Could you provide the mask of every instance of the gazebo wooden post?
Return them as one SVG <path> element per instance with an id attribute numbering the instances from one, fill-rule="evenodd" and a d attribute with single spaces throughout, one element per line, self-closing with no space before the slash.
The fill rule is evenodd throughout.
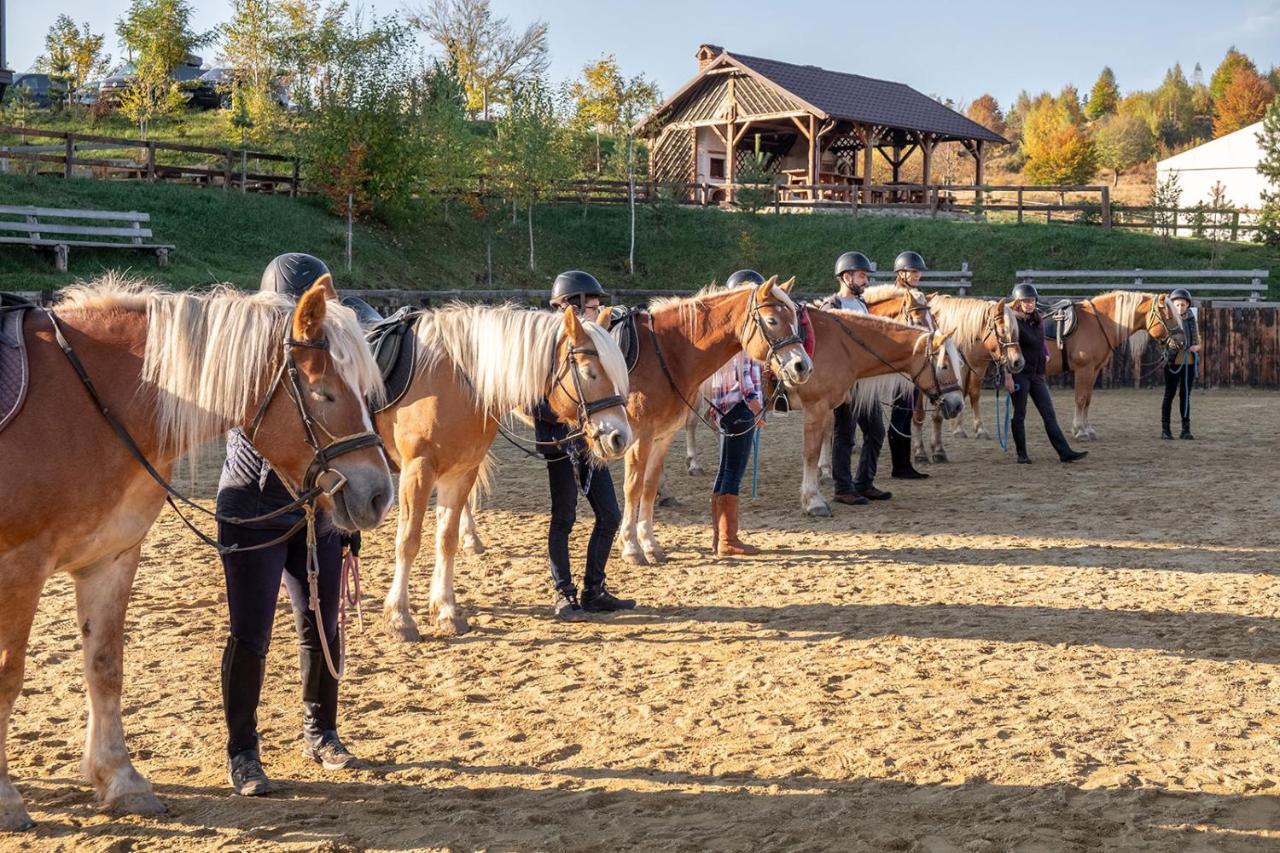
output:
<path id="1" fill-rule="evenodd" d="M 922 182 L 925 187 L 927 193 L 928 189 L 931 184 L 931 170 L 933 150 L 937 143 L 936 137 L 931 134 L 922 132 L 918 134 L 919 143 L 923 153 L 923 167 Z"/>
<path id="2" fill-rule="evenodd" d="M 975 145 L 974 155 L 976 163 L 975 166 L 975 185 L 980 186 L 984 183 L 984 163 L 985 157 L 984 140 L 978 139 Z"/>
<path id="3" fill-rule="evenodd" d="M 863 155 L 863 187 L 869 187 L 873 182 L 873 166 L 874 132 L 870 126 L 862 125 L 858 133 L 864 146 Z M 870 203 L 871 199 L 870 190 L 866 190 L 866 194 L 863 199 L 863 203 Z"/>
<path id="4" fill-rule="evenodd" d="M 696 204 L 701 201 L 699 195 L 697 170 L 698 170 L 698 128 L 691 128 L 690 132 L 692 143 L 692 162 L 690 178 L 690 184 L 691 202 Z"/>
<path id="5" fill-rule="evenodd" d="M 735 152 L 735 125 L 731 117 L 726 126 L 725 140 L 726 144 L 725 178 L 726 182 L 725 191 L 725 204 L 732 204 L 734 199 L 734 188 L 736 163 Z"/>
<path id="6" fill-rule="evenodd" d="M 817 156 L 817 140 L 816 115 L 810 114 L 808 118 L 808 134 L 809 148 L 807 174 L 808 182 L 812 187 L 818 183 Z M 811 189 L 812 200 L 816 202 L 817 198 L 817 189 Z"/>

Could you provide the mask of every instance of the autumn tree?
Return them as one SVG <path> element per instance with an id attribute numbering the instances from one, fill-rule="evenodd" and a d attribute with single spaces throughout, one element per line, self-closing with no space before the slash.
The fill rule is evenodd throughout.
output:
<path id="1" fill-rule="evenodd" d="M 1245 65 L 1235 70 L 1221 98 L 1215 100 L 1214 125 L 1214 137 L 1219 137 L 1259 121 L 1276 94 L 1267 80 L 1261 76 L 1250 66 Z"/>
<path id="2" fill-rule="evenodd" d="M 1280 249 L 1280 96 L 1277 96 L 1268 107 L 1262 122 L 1262 127 L 1256 136 L 1262 155 L 1257 168 L 1258 173 L 1267 181 L 1268 187 L 1261 192 L 1262 208 L 1256 223 L 1255 240 Z"/>
<path id="3" fill-rule="evenodd" d="M 46 53 L 37 58 L 35 65 L 37 70 L 66 81 L 77 89 L 93 76 L 104 74 L 111 60 L 110 54 L 104 52 L 105 34 L 93 34 L 87 22 L 79 29 L 70 15 L 60 14 L 45 36 Z"/>
<path id="4" fill-rule="evenodd" d="M 517 35 L 507 19 L 493 16 L 489 0 L 430 0 L 409 14 L 409 22 L 427 35 L 443 49 L 449 65 L 454 68 L 467 94 L 467 107 L 470 114 L 488 119 L 492 104 L 510 100 L 516 88 L 527 82 L 535 81 L 545 73 L 550 63 L 547 40 L 548 28 L 545 22 L 536 20 Z"/>
<path id="5" fill-rule="evenodd" d="M 1008 132 L 1004 116 L 996 99 L 991 94 L 983 94 L 969 105 L 967 112 L 968 118 L 994 132 L 1003 136 Z"/>
<path id="6" fill-rule="evenodd" d="M 1115 114 L 1106 116 L 1098 122 L 1095 133 L 1099 165 L 1113 171 L 1113 185 L 1117 184 L 1120 172 L 1150 159 L 1154 154 L 1155 140 L 1148 123 L 1138 116 L 1130 114 Z"/>
<path id="7" fill-rule="evenodd" d="M 1097 169 L 1097 152 L 1093 141 L 1077 119 L 1078 113 L 1072 110 L 1066 91 L 1055 99 L 1043 92 L 1033 103 L 1024 120 L 1022 135 L 1022 150 L 1027 159 L 1025 171 L 1029 178 L 1040 183 L 1063 184 L 1075 184 L 1090 180 Z"/>
<path id="8" fill-rule="evenodd" d="M 1224 95 L 1236 72 L 1243 68 L 1247 68 L 1257 73 L 1257 68 L 1249 57 L 1236 49 L 1233 44 L 1228 50 L 1224 58 L 1211 77 L 1209 85 L 1209 91 L 1212 99 L 1218 102 Z"/>
<path id="9" fill-rule="evenodd" d="M 1116 110 L 1120 95 L 1114 73 L 1110 67 L 1104 67 L 1091 90 L 1085 109 L 1085 115 L 1091 120 L 1097 120 L 1106 115 L 1113 114 Z"/>

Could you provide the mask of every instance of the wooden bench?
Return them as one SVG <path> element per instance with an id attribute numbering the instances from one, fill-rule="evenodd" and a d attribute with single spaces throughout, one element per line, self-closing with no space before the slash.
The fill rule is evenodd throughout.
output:
<path id="1" fill-rule="evenodd" d="M 57 270 L 66 272 L 70 247 L 102 249 L 125 249 L 155 253 L 160 267 L 167 266 L 169 254 L 175 250 L 175 246 L 147 242 L 153 235 L 150 227 L 144 227 L 150 220 L 149 214 L 140 212 L 62 209 L 30 206 L 0 206 L 0 243 L 25 245 L 38 248 L 53 248 Z M 67 220 L 91 220 L 98 224 L 85 224 Z"/>
<path id="2" fill-rule="evenodd" d="M 940 290 L 955 290 L 958 296 L 967 296 L 972 288 L 972 273 L 967 262 L 962 262 L 960 270 L 951 271 L 933 270 L 924 271 L 921 275 L 920 289 L 925 291 Z M 870 274 L 871 284 L 881 284 L 892 283 L 895 279 L 895 274 L 891 271 L 881 272 L 877 271 Z"/>
<path id="3" fill-rule="evenodd" d="M 1134 290 L 1164 292 L 1181 286 L 1191 291 L 1193 295 L 1216 299 L 1222 298 L 1243 297 L 1249 302 L 1258 302 L 1267 296 L 1269 270 L 1133 270 L 1080 271 L 1076 270 L 1023 270 L 1015 272 L 1017 282 L 1031 284 L 1039 291 L 1062 291 L 1074 296 L 1096 291 Z"/>

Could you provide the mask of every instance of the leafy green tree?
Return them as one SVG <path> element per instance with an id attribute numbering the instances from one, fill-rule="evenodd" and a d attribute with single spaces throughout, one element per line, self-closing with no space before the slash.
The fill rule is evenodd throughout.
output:
<path id="1" fill-rule="evenodd" d="M 192 29 L 193 9 L 186 0 L 131 0 L 128 10 L 117 22 L 116 31 L 122 45 L 135 62 L 136 80 L 122 99 L 121 106 L 123 112 L 139 125 L 141 134 L 145 138 L 148 123 L 157 117 L 170 114 L 182 108 L 185 101 L 178 92 L 172 78 L 174 70 L 196 49 L 211 42 L 217 34 L 212 32 L 200 33 Z"/>
<path id="2" fill-rule="evenodd" d="M 1192 89 L 1179 64 L 1176 64 L 1166 72 L 1164 80 L 1153 96 L 1154 125 L 1152 129 L 1166 146 L 1172 148 L 1182 144 L 1191 138 L 1191 131 L 1194 121 L 1194 112 L 1192 104 Z"/>
<path id="3" fill-rule="evenodd" d="M 1104 116 L 1115 113 L 1120 95 L 1113 70 L 1108 66 L 1103 68 L 1090 93 L 1085 109 L 1085 115 L 1091 120 L 1098 120 Z"/>
<path id="4" fill-rule="evenodd" d="M 1268 187 L 1261 192 L 1262 207 L 1256 223 L 1255 240 L 1272 247 L 1280 248 L 1280 95 L 1278 95 L 1267 109 L 1262 122 L 1262 127 L 1256 136 L 1262 155 L 1257 168 L 1258 173 L 1267 180 Z"/>
<path id="5" fill-rule="evenodd" d="M 1166 237 L 1176 235 L 1174 227 L 1183 192 L 1177 172 L 1169 172 L 1163 180 L 1158 180 L 1152 189 L 1151 199 L 1152 221 L 1156 231 Z"/>
<path id="6" fill-rule="evenodd" d="M 1084 120 L 1084 115 L 1081 105 L 1078 91 L 1073 85 L 1067 84 L 1061 91 L 1056 101 L 1060 111 L 1065 116 L 1074 124 L 1082 124 Z"/>
<path id="7" fill-rule="evenodd" d="M 67 14 L 60 14 L 45 36 L 46 52 L 37 58 L 35 65 L 38 70 L 68 82 L 73 87 L 80 87 L 91 77 L 105 73 L 112 57 L 104 51 L 105 35 L 93 34 L 87 21 L 80 29 Z"/>
<path id="8" fill-rule="evenodd" d="M 1113 186 L 1117 183 L 1121 171 L 1151 159 L 1155 151 L 1155 140 L 1148 123 L 1136 115 L 1115 114 L 1106 116 L 1098 122 L 1095 132 L 1095 140 L 1100 165 L 1113 171 Z"/>
<path id="9" fill-rule="evenodd" d="M 275 89 L 275 81 L 282 64 L 278 51 L 283 28 L 283 19 L 271 0 L 232 0 L 232 19 L 221 27 L 223 60 L 234 72 L 234 99 L 238 99 L 247 121 L 239 123 L 244 143 L 250 138 L 261 139 L 272 135 L 280 124 L 282 114 Z"/>

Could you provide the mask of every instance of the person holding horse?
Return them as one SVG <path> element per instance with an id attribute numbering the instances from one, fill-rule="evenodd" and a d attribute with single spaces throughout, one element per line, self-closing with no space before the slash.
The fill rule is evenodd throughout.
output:
<path id="1" fill-rule="evenodd" d="M 1069 463 L 1085 457 L 1089 451 L 1077 451 L 1071 448 L 1057 421 L 1045 374 L 1048 355 L 1042 323 L 1037 308 L 1038 293 L 1032 284 L 1020 283 L 1013 288 L 1012 302 L 1019 327 L 1019 340 L 1024 360 L 1023 368 L 1018 374 L 1004 373 L 1005 388 L 1011 396 L 1013 411 L 1011 427 L 1019 464 L 1031 464 L 1026 444 L 1025 425 L 1028 398 L 1033 401 L 1043 421 L 1050 442 L 1062 462 Z"/>
<path id="2" fill-rule="evenodd" d="M 219 544 L 243 549 L 222 554 L 231 629 L 221 664 L 221 688 L 227 732 L 228 775 L 232 789 L 241 796 L 269 794 L 273 787 L 261 765 L 257 713 L 282 576 L 292 603 L 299 642 L 299 663 L 302 686 L 302 754 L 328 770 L 349 769 L 357 760 L 337 736 L 339 683 L 326 662 L 319 632 L 323 629 L 328 647 L 341 654 L 338 622 L 341 570 L 345 547 L 358 554 L 360 535 L 344 536 L 324 514 L 316 518 L 315 558 L 319 569 L 318 588 L 324 626 L 317 625 L 315 612 L 309 608 L 307 531 L 302 529 L 274 544 L 303 521 L 303 509 L 295 508 L 252 524 L 218 521 Z M 220 518 L 256 518 L 290 506 L 293 496 L 241 429 L 234 429 L 226 437 L 227 456 L 220 477 L 215 507 Z M 300 297 L 330 272 L 324 262 L 308 254 L 288 253 L 273 259 L 262 275 L 260 289 Z"/>
<path id="3" fill-rule="evenodd" d="M 729 362 L 716 371 L 711 380 L 710 417 L 721 433 L 719 467 L 713 486 L 711 503 L 712 521 L 712 552 L 720 556 L 752 556 L 760 553 L 759 549 L 739 539 L 739 495 L 741 482 L 749 460 L 758 420 L 764 408 L 764 397 L 760 365 L 740 350 Z M 766 279 L 755 270 L 743 269 L 735 272 L 726 280 L 725 289 L 731 289 L 749 284 L 760 287 Z"/>
<path id="4" fill-rule="evenodd" d="M 914 389 L 899 393 L 893 400 L 890 414 L 888 438 L 892 463 L 891 477 L 899 479 L 925 479 L 931 476 L 916 469 L 912 463 L 912 436 L 915 395 Z M 927 270 L 923 257 L 917 252 L 908 250 L 898 254 L 894 261 L 895 283 L 901 290 L 912 290 L 918 288 L 922 273 Z"/>
<path id="5" fill-rule="evenodd" d="M 553 611 L 559 619 L 572 622 L 585 621 L 589 612 L 611 612 L 635 608 L 636 600 L 615 597 L 605 586 L 605 568 L 622 519 L 611 474 L 607 467 L 594 467 L 589 459 L 585 441 L 581 436 L 570 437 L 570 427 L 559 422 L 544 400 L 534 411 L 535 435 L 547 466 L 551 498 L 551 515 L 548 536 L 549 566 L 555 588 Z M 561 273 L 554 281 L 550 305 L 559 311 L 571 306 L 582 319 L 594 322 L 598 319 L 605 291 L 596 278 L 588 273 L 574 270 Z M 581 491 L 596 516 L 587 549 L 582 595 L 579 599 L 570 566 L 569 539 L 576 521 L 577 498 Z"/>
<path id="6" fill-rule="evenodd" d="M 1175 395 L 1179 396 L 1182 428 L 1178 438 L 1188 440 L 1194 439 L 1190 429 L 1190 390 L 1196 378 L 1197 355 L 1201 350 L 1195 313 L 1191 311 L 1191 293 L 1183 288 L 1177 288 L 1170 295 L 1170 300 L 1175 307 L 1182 322 L 1187 344 L 1165 363 L 1165 387 L 1161 409 L 1162 427 L 1161 438 L 1168 440 L 1173 438 L 1170 427 L 1171 408 Z"/>
<path id="7" fill-rule="evenodd" d="M 834 409 L 831 470 L 835 488 L 834 501 L 850 505 L 865 505 L 871 500 L 889 500 L 893 493 L 876 488 L 873 482 L 877 472 L 878 460 L 885 438 L 884 422 L 878 408 L 855 407 L 847 400 Z M 817 308 L 843 310 L 864 314 L 870 313 L 861 296 L 868 283 L 873 264 L 863 252 L 849 251 L 840 255 L 835 264 L 835 276 L 840 287 L 836 293 L 817 303 Z M 852 468 L 855 428 L 862 430 L 863 442 L 855 477 Z"/>

